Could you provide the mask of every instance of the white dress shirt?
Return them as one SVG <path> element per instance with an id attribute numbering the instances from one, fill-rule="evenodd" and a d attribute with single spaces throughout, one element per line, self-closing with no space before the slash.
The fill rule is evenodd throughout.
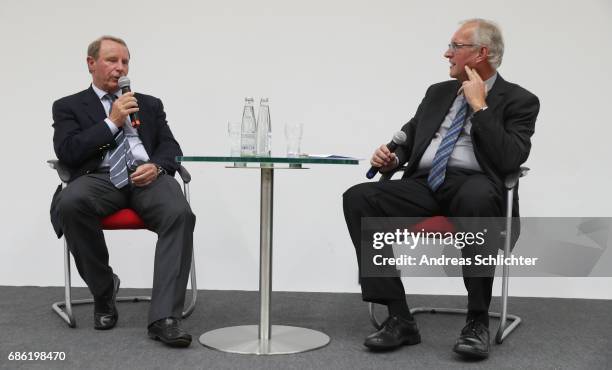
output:
<path id="1" fill-rule="evenodd" d="M 471 129 L 472 125 L 471 120 L 473 113 L 470 109 L 470 113 L 465 122 L 463 128 L 450 156 L 447 166 L 474 170 L 483 172 L 475 156 L 471 136 Z M 431 142 L 421 158 L 418 169 L 430 169 L 436 152 L 451 124 L 461 107 L 463 99 L 460 93 L 456 98 Z M 497 72 L 485 82 L 486 91 L 490 91 L 497 77 Z"/>

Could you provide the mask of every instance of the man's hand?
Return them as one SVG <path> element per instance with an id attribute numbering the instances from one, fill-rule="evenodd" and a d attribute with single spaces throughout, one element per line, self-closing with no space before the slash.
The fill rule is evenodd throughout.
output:
<path id="1" fill-rule="evenodd" d="M 150 184 L 157 179 L 158 170 L 156 165 L 151 163 L 146 163 L 137 167 L 137 169 L 130 176 L 131 181 L 134 186 L 141 187 L 146 186 Z"/>
<path id="2" fill-rule="evenodd" d="M 393 153 L 389 150 L 385 144 L 384 144 L 377 148 L 372 157 L 370 161 L 372 166 L 380 168 L 379 172 L 387 172 L 393 169 L 397 166 L 396 157 L 395 153 Z"/>
<path id="3" fill-rule="evenodd" d="M 471 107 L 473 112 L 477 112 L 486 106 L 486 97 L 487 93 L 485 84 L 477 72 L 466 65 L 465 69 L 469 80 L 462 82 L 462 90 L 467 102 Z"/>
<path id="4" fill-rule="evenodd" d="M 134 96 L 134 92 L 131 92 L 124 94 L 115 101 L 112 106 L 111 112 L 109 118 L 119 129 L 125 124 L 127 116 L 132 113 L 138 112 L 139 110 L 136 98 Z"/>

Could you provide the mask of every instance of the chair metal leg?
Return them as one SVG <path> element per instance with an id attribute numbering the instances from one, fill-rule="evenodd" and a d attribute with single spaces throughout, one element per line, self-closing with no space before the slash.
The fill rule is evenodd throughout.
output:
<path id="1" fill-rule="evenodd" d="M 506 337 L 520 324 L 521 318 L 517 316 L 507 314 L 508 295 L 509 273 L 509 266 L 505 264 L 503 265 L 502 286 L 501 309 L 500 324 L 496 336 L 496 343 L 501 344 Z M 507 209 L 504 246 L 504 258 L 510 254 L 512 231 L 512 212 L 514 187 L 512 187 L 507 190 L 507 198 L 506 211 Z M 507 320 L 509 318 L 513 321 L 507 326 Z"/>
<path id="2" fill-rule="evenodd" d="M 368 303 L 369 316 L 371 324 L 373 325 L 376 330 L 380 330 L 382 327 L 382 322 L 378 320 L 376 316 L 375 309 L 375 303 L 371 302 Z"/>
<path id="3" fill-rule="evenodd" d="M 66 240 L 64 239 L 64 261 L 65 283 L 65 298 L 63 302 L 62 301 L 56 302 L 52 304 L 52 309 L 72 328 L 76 328 L 76 322 L 72 312 L 71 289 L 70 262 L 70 254 Z"/>
<path id="4" fill-rule="evenodd" d="M 52 304 L 52 309 L 72 328 L 76 328 L 76 320 L 73 313 L 72 307 L 77 305 L 94 304 L 94 298 L 74 300 L 71 297 L 71 277 L 70 254 L 65 238 L 64 240 L 64 260 L 65 282 L 65 294 L 64 301 L 59 301 Z M 134 302 L 149 301 L 151 300 L 150 296 L 124 296 L 115 298 L 117 302 Z"/>
<path id="5" fill-rule="evenodd" d="M 192 313 L 194 311 L 197 299 L 197 283 L 195 265 L 195 256 L 193 248 L 192 250 L 192 257 L 190 274 L 191 294 L 191 299 L 190 303 L 187 308 L 183 312 L 181 317 L 185 318 L 189 317 Z M 189 183 L 184 181 L 183 186 L 184 195 L 186 199 L 188 204 L 190 205 L 190 192 Z"/>
<path id="6" fill-rule="evenodd" d="M 186 199 L 188 204 L 190 204 L 190 190 L 189 185 L 188 183 L 184 183 L 183 186 L 184 195 Z"/>
<path id="7" fill-rule="evenodd" d="M 189 317 L 191 315 L 195 308 L 197 297 L 197 284 L 195 266 L 195 258 L 194 253 L 192 250 L 191 273 L 190 271 L 191 291 L 191 300 L 189 305 L 182 314 L 182 317 L 185 318 Z"/>

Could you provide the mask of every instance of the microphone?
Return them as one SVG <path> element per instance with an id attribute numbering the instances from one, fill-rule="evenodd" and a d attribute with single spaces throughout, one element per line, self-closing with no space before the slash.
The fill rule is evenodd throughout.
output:
<path id="1" fill-rule="evenodd" d="M 392 140 L 386 146 L 392 153 L 396 150 L 398 146 L 403 144 L 406 142 L 407 138 L 406 134 L 402 131 L 397 131 L 393 136 Z M 366 176 L 368 179 L 372 179 L 378 172 L 380 168 L 378 167 L 372 166 L 367 173 Z"/>
<path id="2" fill-rule="evenodd" d="M 121 76 L 118 81 L 118 85 L 121 89 L 123 94 L 130 92 L 131 92 L 130 83 L 130 79 L 126 76 Z M 139 117 L 138 112 L 134 112 L 129 115 L 133 127 L 137 128 L 139 127 L 141 123 Z"/>

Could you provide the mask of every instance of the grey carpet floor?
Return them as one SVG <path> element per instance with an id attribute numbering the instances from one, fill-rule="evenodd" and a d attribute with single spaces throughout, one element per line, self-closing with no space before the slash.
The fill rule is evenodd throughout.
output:
<path id="1" fill-rule="evenodd" d="M 511 312 L 520 315 L 524 321 L 501 345 L 492 345 L 490 358 L 481 362 L 462 361 L 450 350 L 463 324 L 462 316 L 419 314 L 417 318 L 422 335 L 423 343 L 388 353 L 370 353 L 362 344 L 364 337 L 373 331 L 369 323 L 366 305 L 357 294 L 275 292 L 273 296 L 271 319 L 274 324 L 300 326 L 323 331 L 331 337 L 331 343 L 325 348 L 295 355 L 263 356 L 228 354 L 205 348 L 196 341 L 187 349 L 171 349 L 149 339 L 146 334 L 147 303 L 118 303 L 120 317 L 117 327 L 109 331 L 95 331 L 92 326 L 92 306 L 76 306 L 77 328 L 71 329 L 51 310 L 50 304 L 62 296 L 63 288 L 19 287 L 0 287 L 0 368 L 49 369 L 334 369 L 589 369 L 612 369 L 612 301 L 593 300 L 527 298 L 511 298 Z M 197 338 L 201 333 L 226 326 L 256 324 L 258 319 L 258 292 L 228 291 L 200 291 L 198 304 L 193 315 L 184 322 L 184 327 Z M 435 296 L 415 295 L 407 297 L 411 307 L 424 305 L 462 307 L 466 298 L 459 296 Z M 66 353 L 65 361 L 8 361 L 10 351 L 30 352 L 41 351 L 62 351 Z M 121 289 L 120 295 L 146 294 L 147 290 Z M 73 292 L 74 298 L 87 297 L 87 290 L 77 287 Z M 499 300 L 494 298 L 493 310 L 497 309 Z M 490 328 L 495 329 L 498 321 L 493 319 Z"/>

